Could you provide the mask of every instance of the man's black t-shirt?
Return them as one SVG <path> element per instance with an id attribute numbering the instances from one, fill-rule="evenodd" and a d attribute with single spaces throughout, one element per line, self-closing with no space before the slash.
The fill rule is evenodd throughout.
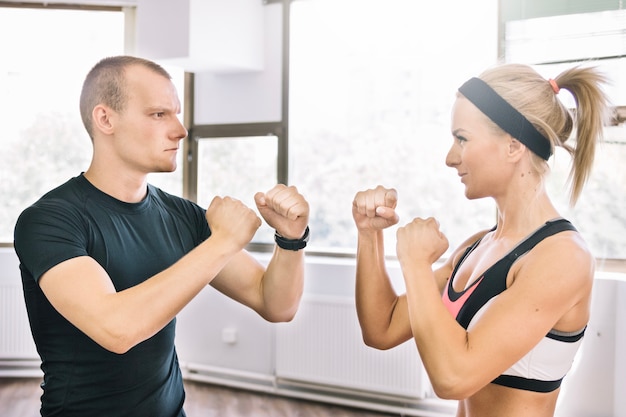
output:
<path id="1" fill-rule="evenodd" d="M 99 191 L 82 174 L 51 191 L 22 213 L 15 227 L 15 249 L 19 258 L 25 299 L 33 337 L 42 362 L 43 377 L 42 416 L 183 416 L 184 393 L 181 375 L 174 345 L 175 319 L 152 337 L 123 354 L 115 354 L 101 347 L 60 315 L 48 301 L 38 285 L 39 278 L 53 266 L 75 257 L 88 256 L 96 260 L 108 273 L 117 291 L 133 287 L 170 266 L 210 235 L 203 209 L 191 202 L 149 186 L 146 198 L 138 203 L 125 203 Z"/>

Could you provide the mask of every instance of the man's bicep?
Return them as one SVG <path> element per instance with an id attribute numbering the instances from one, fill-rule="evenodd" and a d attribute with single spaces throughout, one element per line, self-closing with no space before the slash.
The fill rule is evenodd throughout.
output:
<path id="1" fill-rule="evenodd" d="M 102 313 L 103 298 L 116 291 L 107 273 L 93 258 L 86 256 L 80 256 L 61 262 L 44 273 L 39 280 L 40 288 L 53 307 L 64 317 L 83 332 L 89 335 L 93 333 L 93 327 L 97 325 L 98 319 Z"/>

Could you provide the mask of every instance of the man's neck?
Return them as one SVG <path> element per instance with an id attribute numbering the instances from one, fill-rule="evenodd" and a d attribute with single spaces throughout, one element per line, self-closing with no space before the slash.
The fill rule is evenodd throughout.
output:
<path id="1" fill-rule="evenodd" d="M 110 169 L 99 169 L 92 165 L 83 175 L 90 183 L 101 191 L 121 201 L 129 203 L 134 203 L 142 201 L 145 197 L 147 192 L 147 175 L 130 175 L 126 173 L 115 172 Z"/>

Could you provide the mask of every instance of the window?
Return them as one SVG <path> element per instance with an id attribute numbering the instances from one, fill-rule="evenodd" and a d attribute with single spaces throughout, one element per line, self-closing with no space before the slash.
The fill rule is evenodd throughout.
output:
<path id="1" fill-rule="evenodd" d="M 381 185 L 397 188 L 399 196 L 398 210 L 401 226 L 416 217 L 436 217 L 450 242 L 451 249 L 474 232 L 495 225 L 495 206 L 491 200 L 468 201 L 454 170 L 445 166 L 445 156 L 452 143 L 450 115 L 457 88 L 468 78 L 477 74 L 497 61 L 497 0 L 422 2 L 412 0 L 316 0 L 293 2 L 291 6 L 290 68 L 290 115 L 289 119 L 290 179 L 309 199 L 311 206 L 311 249 L 352 252 L 356 249 L 356 230 L 351 214 L 352 199 L 357 191 Z M 389 228 L 386 249 L 388 255 L 395 255 L 395 230 Z"/>
<path id="2" fill-rule="evenodd" d="M 86 73 L 101 57 L 124 53 L 124 13 L 120 10 L 77 10 L 38 8 L 8 8 L 0 8 L 0 86 L 0 123 L 2 127 L 0 161 L 0 242 L 13 242 L 13 228 L 20 212 L 47 191 L 86 169 L 91 158 L 91 142 L 82 124 L 78 107 L 80 91 Z"/>
<path id="3" fill-rule="evenodd" d="M 198 189 L 197 201 L 201 207 L 208 207 L 214 196 L 229 196 L 240 200 L 249 207 L 256 210 L 256 204 L 253 197 L 256 192 L 271 189 L 276 183 L 276 175 L 278 140 L 276 136 L 267 135 L 255 137 L 202 138 L 198 140 Z M 273 232 L 264 221 L 253 239 L 255 243 L 273 243 Z"/>
<path id="4" fill-rule="evenodd" d="M 0 70 L 0 124 L 3 129 L 0 141 L 3 150 L 0 155 L 0 243 L 13 242 L 13 228 L 18 216 L 24 208 L 36 201 L 42 194 L 87 169 L 92 153 L 91 142 L 83 126 L 78 108 L 80 92 L 84 78 L 92 66 L 103 57 L 124 54 L 125 36 L 125 13 L 119 8 L 87 9 L 11 7 L 0 7 Z M 182 196 L 182 164 L 183 152 L 178 152 L 179 167 L 175 173 L 151 174 L 149 181 L 169 192 Z M 184 74 L 181 68 L 164 66 L 172 76 L 182 102 Z"/>
<path id="5" fill-rule="evenodd" d="M 511 21 L 506 24 L 505 53 L 507 60 L 532 64 L 545 78 L 555 78 L 562 70 L 578 65 L 596 66 L 607 75 L 611 83 L 607 90 L 613 104 L 624 110 L 626 106 L 626 10 L 605 10 L 597 12 L 541 17 Z M 560 148 L 550 162 L 552 172 L 548 179 L 549 192 L 561 214 L 571 220 L 582 234 L 596 258 L 602 258 L 599 267 L 606 259 L 626 259 L 626 216 L 622 213 L 626 203 L 626 169 L 623 163 L 626 158 L 626 125 L 623 116 L 618 125 L 606 127 L 604 140 L 597 151 L 593 171 L 578 202 L 574 208 L 569 207 L 566 187 L 571 158 Z M 558 97 L 570 108 L 576 107 L 573 98 L 566 90 L 561 90 Z"/>

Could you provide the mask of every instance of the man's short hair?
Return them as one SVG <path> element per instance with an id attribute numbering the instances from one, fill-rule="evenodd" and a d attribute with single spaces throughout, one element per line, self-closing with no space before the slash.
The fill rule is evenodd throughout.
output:
<path id="1" fill-rule="evenodd" d="M 114 56 L 105 58 L 98 62 L 88 73 L 83 84 L 80 99 L 80 112 L 83 123 L 89 135 L 93 139 L 93 125 L 92 114 L 94 107 L 102 103 L 117 112 L 123 111 L 127 101 L 125 71 L 128 67 L 136 65 L 142 66 L 151 70 L 171 80 L 171 76 L 164 68 L 152 61 L 134 56 L 123 55 L 121 56 Z"/>

